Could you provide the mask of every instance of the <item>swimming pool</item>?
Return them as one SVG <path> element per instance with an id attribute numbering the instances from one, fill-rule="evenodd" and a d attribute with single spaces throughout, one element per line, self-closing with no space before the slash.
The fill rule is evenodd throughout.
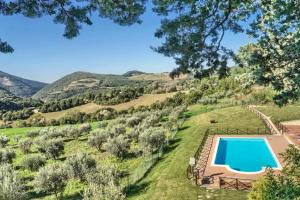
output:
<path id="1" fill-rule="evenodd" d="M 219 137 L 216 146 L 213 159 L 212 160 L 212 166 L 222 166 L 233 172 L 250 174 L 253 173 L 259 173 L 264 171 L 266 167 L 271 167 L 271 168 L 280 170 L 281 166 L 277 158 L 268 142 L 266 138 L 261 137 L 255 138 L 249 138 L 227 137 Z"/>

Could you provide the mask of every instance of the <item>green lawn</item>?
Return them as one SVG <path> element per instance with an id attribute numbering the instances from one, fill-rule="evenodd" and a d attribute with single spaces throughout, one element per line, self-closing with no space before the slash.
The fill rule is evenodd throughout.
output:
<path id="1" fill-rule="evenodd" d="M 246 199 L 247 192 L 227 190 L 208 190 L 194 186 L 193 183 L 186 178 L 186 170 L 188 163 L 189 157 L 193 155 L 201 141 L 204 133 L 207 128 L 211 127 L 210 120 L 214 119 L 219 122 L 212 127 L 218 128 L 238 128 L 242 129 L 247 128 L 264 128 L 264 123 L 252 113 L 241 107 L 234 107 L 224 108 L 213 110 L 214 106 L 206 106 L 196 105 L 189 108 L 190 112 L 190 119 L 186 121 L 182 130 L 178 134 L 175 142 L 169 152 L 165 154 L 161 161 L 153 168 L 149 174 L 132 189 L 127 199 L 136 200 L 151 200 L 164 199 L 168 200 L 197 199 L 204 199 L 241 200 Z"/>

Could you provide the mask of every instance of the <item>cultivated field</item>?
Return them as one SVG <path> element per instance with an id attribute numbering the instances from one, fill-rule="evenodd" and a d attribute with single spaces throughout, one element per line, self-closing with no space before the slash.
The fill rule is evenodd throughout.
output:
<path id="1" fill-rule="evenodd" d="M 146 94 L 136 99 L 129 102 L 118 104 L 117 105 L 105 106 L 98 105 L 94 103 L 90 103 L 62 111 L 56 112 L 47 113 L 43 113 L 43 116 L 45 116 L 46 120 L 57 119 L 65 115 L 66 112 L 74 110 L 79 110 L 77 111 L 88 113 L 92 113 L 102 108 L 105 108 L 110 107 L 116 109 L 117 111 L 124 110 L 125 110 L 131 107 L 145 106 L 150 105 L 158 101 L 164 101 L 166 98 L 171 97 L 175 95 L 175 93 L 167 93 L 165 94 Z"/>

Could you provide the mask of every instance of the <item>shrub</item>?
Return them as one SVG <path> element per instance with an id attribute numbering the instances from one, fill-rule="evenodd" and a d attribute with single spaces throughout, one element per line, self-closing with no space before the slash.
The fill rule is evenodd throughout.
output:
<path id="1" fill-rule="evenodd" d="M 29 131 L 26 135 L 28 136 L 26 137 L 34 138 L 38 136 L 39 136 L 39 130 L 32 130 L 34 131 Z"/>
<path id="2" fill-rule="evenodd" d="M 22 139 L 24 140 L 20 140 L 19 143 L 19 147 L 21 151 L 25 154 L 30 153 L 31 148 L 32 144 L 32 140 L 30 139 Z"/>
<path id="3" fill-rule="evenodd" d="M 104 145 L 106 150 L 111 154 L 119 158 L 123 158 L 127 155 L 129 146 L 129 142 L 128 141 L 123 135 L 120 135 L 114 138 L 109 139 L 107 143 Z"/>
<path id="4" fill-rule="evenodd" d="M 83 199 L 86 200 L 97 200 L 101 199 L 106 200 L 121 200 L 125 199 L 125 197 L 120 186 L 119 179 L 117 172 L 112 168 L 104 167 L 100 168 L 99 168 L 93 173 L 88 174 L 88 186 L 84 191 Z"/>
<path id="5" fill-rule="evenodd" d="M 97 128 L 98 128 L 102 129 L 107 127 L 108 126 L 108 122 L 106 121 L 102 121 L 97 124 Z"/>
<path id="6" fill-rule="evenodd" d="M 8 143 L 10 140 L 7 136 L 0 136 L 0 148 L 2 148 L 6 147 Z"/>
<path id="7" fill-rule="evenodd" d="M 0 150 L 0 164 L 4 164 L 7 163 L 11 164 L 13 160 L 16 156 L 16 154 L 13 150 L 7 149 L 2 149 L 4 150 Z"/>
<path id="8" fill-rule="evenodd" d="M 89 133 L 92 129 L 91 125 L 88 123 L 86 123 L 79 126 L 79 132 L 83 134 L 85 134 Z"/>
<path id="9" fill-rule="evenodd" d="M 36 176 L 34 180 L 34 185 L 38 192 L 42 191 L 43 192 L 54 193 L 58 200 L 59 194 L 61 198 L 67 184 L 68 178 L 68 174 L 67 169 L 65 165 L 60 163 L 54 163 L 50 165 L 48 165 L 40 169 Z"/>
<path id="10" fill-rule="evenodd" d="M 142 120 L 142 118 L 140 117 L 134 116 L 127 119 L 127 124 L 129 127 L 133 127 L 139 124 Z"/>
<path id="11" fill-rule="evenodd" d="M 67 129 L 65 129 L 65 132 L 66 130 L 65 135 L 66 133 L 69 138 L 75 139 L 77 140 L 82 134 L 82 133 L 78 128 L 71 126 Z"/>
<path id="12" fill-rule="evenodd" d="M 101 151 L 102 146 L 107 140 L 109 136 L 108 136 L 107 132 L 104 131 L 100 129 L 97 129 L 93 131 L 91 136 L 89 137 L 88 142 L 89 145 L 96 148 L 99 151 Z"/>
<path id="13" fill-rule="evenodd" d="M 64 144 L 62 140 L 60 139 L 51 139 L 46 141 L 42 138 L 38 141 L 37 142 L 37 147 L 40 152 L 45 154 L 47 158 L 57 159 L 58 157 L 64 153 Z"/>
<path id="14" fill-rule="evenodd" d="M 39 135 L 43 137 L 45 138 L 43 139 L 51 139 L 55 138 L 64 137 L 64 133 L 62 132 L 63 131 L 55 127 L 48 127 L 46 128 L 42 128 L 40 131 Z"/>
<path id="15" fill-rule="evenodd" d="M 130 130 L 126 135 L 126 137 L 130 139 L 132 142 L 132 140 L 136 142 L 138 141 L 139 134 L 140 132 L 139 128 L 134 128 Z"/>
<path id="16" fill-rule="evenodd" d="M 22 200 L 26 199 L 26 195 L 24 190 L 23 192 L 23 189 L 19 179 L 17 176 L 17 174 L 14 170 L 12 166 L 7 164 L 3 164 L 5 165 L 0 165 L 0 199 L 3 200 Z"/>
<path id="17" fill-rule="evenodd" d="M 109 132 L 109 134 L 111 138 L 116 137 L 122 134 L 125 134 L 126 132 L 126 127 L 122 124 L 115 124 L 117 125 L 111 124 Z"/>
<path id="18" fill-rule="evenodd" d="M 164 129 L 160 128 L 149 128 L 142 132 L 139 138 L 139 142 L 141 147 L 143 148 L 144 152 L 152 152 L 156 150 L 161 147 L 164 143 L 166 139 L 165 133 Z"/>
<path id="19" fill-rule="evenodd" d="M 44 166 L 46 162 L 46 159 L 40 155 L 31 155 L 24 157 L 21 163 L 21 166 L 26 169 L 33 171 L 37 171 L 40 167 Z"/>
<path id="20" fill-rule="evenodd" d="M 92 157 L 87 154 L 83 153 L 82 153 L 77 154 L 77 155 L 69 157 L 66 161 L 66 165 L 68 166 L 69 170 L 69 174 L 71 178 L 79 178 L 81 182 L 82 181 L 86 181 L 86 175 L 92 171 L 94 171 L 96 168 L 96 161 Z"/>
<path id="21" fill-rule="evenodd" d="M 153 126 L 160 122 L 161 118 L 160 114 L 158 113 L 154 113 L 152 114 L 144 120 L 143 124 L 146 128 L 147 127 Z"/>

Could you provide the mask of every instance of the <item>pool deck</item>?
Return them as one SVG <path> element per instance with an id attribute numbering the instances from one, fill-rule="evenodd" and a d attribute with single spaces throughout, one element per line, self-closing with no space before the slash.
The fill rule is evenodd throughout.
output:
<path id="1" fill-rule="evenodd" d="M 299 150 L 300 148 L 300 140 L 298 138 L 300 135 L 300 120 L 296 120 L 298 121 L 284 122 L 282 123 L 285 128 L 284 134 L 288 137 L 289 140 L 298 147 Z"/>
<path id="2" fill-rule="evenodd" d="M 232 177 L 242 179 L 248 179 L 255 180 L 257 179 L 266 173 L 265 171 L 260 173 L 253 174 L 237 173 L 229 170 L 224 166 L 212 166 L 212 162 L 214 156 L 214 152 L 216 147 L 218 138 L 221 137 L 228 137 L 249 138 L 256 138 L 254 137 L 266 138 L 270 145 L 273 151 L 281 165 L 282 167 L 283 165 L 283 161 L 280 155 L 279 154 L 285 151 L 289 144 L 289 143 L 283 136 L 267 135 L 246 135 L 248 136 L 234 135 L 227 136 L 221 135 L 215 135 L 213 139 L 213 143 L 210 151 L 208 161 L 204 172 L 204 176 L 209 176 L 213 178 L 213 183 L 208 187 L 218 187 L 218 181 L 219 177 Z M 280 171 L 279 170 L 275 170 L 275 173 Z M 257 155 L 259 156 L 259 151 Z"/>

